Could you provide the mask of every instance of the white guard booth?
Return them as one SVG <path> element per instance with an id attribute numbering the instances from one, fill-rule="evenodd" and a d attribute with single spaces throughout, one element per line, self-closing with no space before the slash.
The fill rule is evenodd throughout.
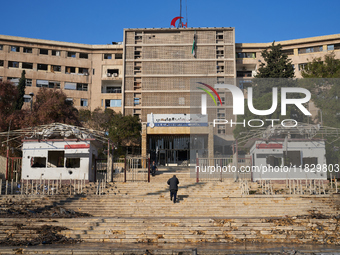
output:
<path id="1" fill-rule="evenodd" d="M 95 181 L 95 159 L 98 155 L 98 150 L 95 144 L 97 139 L 91 138 L 86 139 L 51 139 L 37 140 L 29 139 L 23 141 L 22 152 L 22 179 L 35 180 L 40 178 L 54 180 L 60 179 L 65 180 L 74 179 L 78 179 L 90 181 Z"/>
<path id="2" fill-rule="evenodd" d="M 327 176 L 326 153 L 324 140 L 320 139 L 276 139 L 269 141 L 270 142 L 260 139 L 254 141 L 250 149 L 250 154 L 252 157 L 252 167 L 253 165 L 252 177 L 253 181 L 262 180 L 306 179 L 315 179 L 326 180 Z"/>

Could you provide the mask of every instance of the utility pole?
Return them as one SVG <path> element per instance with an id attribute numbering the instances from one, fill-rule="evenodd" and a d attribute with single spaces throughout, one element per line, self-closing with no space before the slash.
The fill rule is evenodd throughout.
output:
<path id="1" fill-rule="evenodd" d="M 9 135 L 10 129 L 11 121 L 10 119 L 9 125 L 7 137 L 7 145 L 6 160 L 6 173 L 5 177 L 6 181 L 8 177 L 8 172 L 9 156 L 9 147 L 8 143 L 9 139 Z"/>

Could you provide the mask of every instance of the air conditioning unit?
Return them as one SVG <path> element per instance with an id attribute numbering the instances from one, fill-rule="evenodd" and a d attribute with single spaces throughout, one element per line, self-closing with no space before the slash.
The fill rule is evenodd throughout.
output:
<path id="1" fill-rule="evenodd" d="M 115 77 L 118 77 L 118 74 L 117 73 L 113 73 L 114 78 Z"/>
<path id="2" fill-rule="evenodd" d="M 107 77 L 111 77 L 113 75 L 111 73 L 107 73 Z"/>

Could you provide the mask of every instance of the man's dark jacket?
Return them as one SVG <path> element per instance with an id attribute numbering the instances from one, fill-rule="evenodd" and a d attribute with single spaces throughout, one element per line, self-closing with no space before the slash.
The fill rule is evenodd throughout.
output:
<path id="1" fill-rule="evenodd" d="M 168 180 L 167 183 L 169 186 L 170 184 L 170 190 L 176 190 L 177 192 L 178 188 L 179 181 L 176 176 L 174 176 Z"/>

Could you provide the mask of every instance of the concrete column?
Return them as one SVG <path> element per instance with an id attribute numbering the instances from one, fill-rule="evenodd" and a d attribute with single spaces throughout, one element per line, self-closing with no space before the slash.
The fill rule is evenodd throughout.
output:
<path id="1" fill-rule="evenodd" d="M 142 142 L 141 147 L 142 145 L 141 151 L 142 149 L 141 153 L 142 158 L 143 157 L 147 157 L 147 123 L 142 123 Z"/>
<path id="2" fill-rule="evenodd" d="M 298 54 L 298 48 L 294 48 L 294 55 L 297 56 Z"/>

